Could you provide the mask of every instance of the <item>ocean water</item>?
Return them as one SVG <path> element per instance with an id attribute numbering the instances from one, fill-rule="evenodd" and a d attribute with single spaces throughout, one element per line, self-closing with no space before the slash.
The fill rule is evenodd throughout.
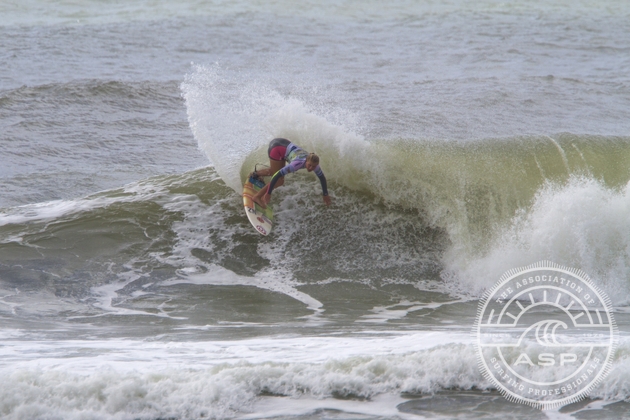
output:
<path id="1" fill-rule="evenodd" d="M 284 419 L 567 419 L 630 418 L 630 3 L 623 1 L 335 1 L 79 1 L 8 0 L 0 3 L 0 327 L 0 417 L 8 419 L 138 419 L 261 418 Z M 547 412 L 507 401 L 479 371 L 472 328 L 481 296 L 508 270 L 543 260 L 584 270 L 611 299 L 620 335 L 610 374 L 581 402 Z M 242 212 L 241 184 L 256 163 L 266 163 L 266 146 L 273 137 L 286 137 L 320 156 L 334 204 L 324 207 L 319 184 L 313 174 L 293 174 L 273 196 L 277 225 L 269 237 L 258 236 Z"/>

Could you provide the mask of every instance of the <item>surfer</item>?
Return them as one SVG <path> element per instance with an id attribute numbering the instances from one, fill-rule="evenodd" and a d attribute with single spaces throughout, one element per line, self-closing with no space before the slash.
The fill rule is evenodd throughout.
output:
<path id="1" fill-rule="evenodd" d="M 324 204 L 330 205 L 331 201 L 327 189 L 326 179 L 319 165 L 319 157 L 314 153 L 309 153 L 298 146 L 283 138 L 276 138 L 269 143 L 268 154 L 270 161 L 270 168 L 253 172 L 253 176 L 272 176 L 271 181 L 254 196 L 253 200 L 265 209 L 270 200 L 273 189 L 284 184 L 284 176 L 288 174 L 304 168 L 309 172 L 314 171 L 320 181 L 322 187 Z"/>

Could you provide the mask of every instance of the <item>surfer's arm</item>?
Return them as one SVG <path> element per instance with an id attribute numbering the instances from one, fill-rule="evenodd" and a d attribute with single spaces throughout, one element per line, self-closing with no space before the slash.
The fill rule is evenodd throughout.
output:
<path id="1" fill-rule="evenodd" d="M 319 179 L 321 184 L 323 195 L 324 197 L 328 196 L 328 194 L 326 178 L 323 173 L 323 172 L 319 166 L 317 166 L 317 167 L 314 172 L 316 172 L 315 173 Z"/>
<path id="2" fill-rule="evenodd" d="M 314 171 L 318 178 L 319 178 L 322 188 L 323 196 L 323 200 L 324 202 L 327 206 L 331 204 L 331 200 L 329 194 L 328 196 L 327 184 L 326 179 L 321 169 L 318 165 Z"/>

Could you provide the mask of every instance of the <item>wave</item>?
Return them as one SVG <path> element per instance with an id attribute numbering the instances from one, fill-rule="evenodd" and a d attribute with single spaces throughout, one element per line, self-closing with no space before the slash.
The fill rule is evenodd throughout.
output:
<path id="1" fill-rule="evenodd" d="M 108 98 L 112 105 L 120 101 L 152 101 L 168 103 L 172 101 L 172 90 L 175 83 L 137 82 L 127 82 L 112 80 L 78 80 L 62 83 L 55 83 L 32 86 L 24 86 L 14 89 L 0 91 L 0 103 L 4 106 L 13 105 L 21 101 L 38 99 L 38 102 L 59 104 L 74 103 L 79 100 L 88 100 L 94 98 Z"/>
<path id="2" fill-rule="evenodd" d="M 477 371 L 475 352 L 463 345 L 452 345 L 400 356 L 359 357 L 327 361 L 321 364 L 268 362 L 256 364 L 247 363 L 225 364 L 205 369 L 171 369 L 123 372 L 105 367 L 87 375 L 75 373 L 71 370 L 7 369 L 3 375 L 8 379 L 0 389 L 1 400 L 8 401 L 3 410 L 7 418 L 40 418 L 47 416 L 71 419 L 83 416 L 115 418 L 226 418 L 254 411 L 257 397 L 266 395 L 298 397 L 366 399 L 385 393 L 429 393 L 442 389 L 454 388 L 469 389 L 474 386 L 484 389 L 490 387 Z M 83 411 L 80 407 L 90 407 L 88 412 Z M 33 404 L 30 399 L 35 399 L 39 404 Z"/>
<path id="3" fill-rule="evenodd" d="M 355 356 L 329 358 L 319 363 L 300 361 L 275 362 L 269 361 L 227 363 L 198 367 L 163 366 L 159 352 L 177 352 L 184 360 L 217 349 L 203 347 L 203 343 L 156 344 L 148 347 L 146 343 L 139 344 L 138 353 L 128 355 L 139 360 L 130 361 L 103 362 L 95 369 L 93 360 L 89 360 L 89 369 L 81 368 L 81 357 L 55 364 L 55 368 L 35 367 L 20 363 L 2 369 L 4 380 L 0 386 L 0 397 L 4 403 L 2 413 L 6 419 L 31 418 L 134 418 L 145 419 L 168 418 L 226 418 L 254 413 L 265 403 L 265 399 L 273 395 L 275 408 L 286 406 L 286 402 L 278 397 L 290 397 L 308 405 L 309 398 L 320 400 L 322 407 L 335 407 L 335 401 L 352 400 L 351 410 L 369 410 L 362 401 L 374 401 L 385 395 L 410 397 L 468 390 L 487 391 L 494 390 L 477 368 L 476 352 L 472 344 L 452 343 L 401 354 Z M 602 399 L 604 404 L 627 399 L 630 395 L 626 385 L 629 374 L 626 349 L 615 358 L 609 377 L 590 394 L 590 400 Z M 244 351 L 243 344 L 229 351 Z M 488 408 L 495 413 L 502 407 L 500 401 L 498 407 Z M 466 400 L 457 399 L 457 404 L 466 404 Z M 122 348 L 131 346 L 127 341 Z M 148 361 L 153 356 L 159 360 Z"/>
<path id="4" fill-rule="evenodd" d="M 507 270 L 544 260 L 583 269 L 619 305 L 628 303 L 630 291 L 630 225 L 629 159 L 630 138 L 569 134 L 489 139 L 466 142 L 420 139 L 366 139 L 361 133 L 361 117 L 334 106 L 332 92 L 316 92 L 310 86 L 292 86 L 285 92 L 255 80 L 241 85 L 239 76 L 230 79 L 222 69 L 200 67 L 181 85 L 193 134 L 214 166 L 174 175 L 150 178 L 80 199 L 49 202 L 0 210 L 0 242 L 8 264 L 25 269 L 9 276 L 16 282 L 31 269 L 64 278 L 70 272 L 95 278 L 93 285 L 121 281 L 123 285 L 155 274 L 160 282 L 225 270 L 234 272 L 233 282 L 261 285 L 289 295 L 317 311 L 322 300 L 298 293 L 296 285 L 330 281 L 373 282 L 402 282 L 455 295 L 478 297 Z M 265 162 L 267 140 L 282 135 L 320 154 L 335 205 L 325 209 L 319 196 L 317 179 L 310 174 L 296 174 L 274 197 L 278 222 L 272 238 L 259 238 L 242 215 L 241 182 L 256 162 Z M 102 290 L 101 308 L 111 308 L 112 291 Z"/>
<path id="5" fill-rule="evenodd" d="M 182 85 L 191 129 L 200 146 L 228 186 L 239 193 L 243 177 L 259 162 L 266 162 L 266 144 L 272 137 L 286 137 L 321 156 L 322 166 L 338 201 L 350 191 L 363 195 L 355 205 L 370 209 L 378 202 L 393 212 L 408 211 L 407 221 L 445 233 L 449 243 L 440 257 L 443 278 L 457 285 L 461 291 L 479 295 L 483 289 L 492 286 L 506 270 L 545 259 L 584 269 L 620 304 L 628 297 L 630 269 L 628 230 L 628 182 L 630 178 L 630 138 L 568 133 L 459 141 L 412 138 L 367 139 L 361 133 L 361 117 L 334 107 L 334 94 L 313 92 L 306 88 L 282 90 L 269 81 L 252 79 L 220 68 L 197 66 Z M 371 232 L 369 224 L 360 233 Z M 322 237 L 331 233 L 322 231 Z"/>
<path id="6" fill-rule="evenodd" d="M 572 174 L 558 170 L 557 178 L 543 177 L 543 165 L 519 180 L 510 163 L 521 158 L 489 158 L 492 151 L 478 154 L 494 162 L 494 175 L 462 145 L 454 149 L 407 142 L 368 145 L 369 150 L 382 148 L 378 155 L 384 168 L 379 178 L 362 178 L 356 174 L 339 177 L 338 165 L 325 166 L 334 198 L 334 206 L 326 209 L 320 201 L 316 177 L 296 174 L 275 196 L 278 225 L 271 239 L 258 238 L 242 215 L 240 195 L 228 188 L 213 168 L 205 168 L 178 175 L 160 176 L 76 200 L 62 200 L 0 210 L 0 236 L 6 263 L 35 267 L 45 260 L 57 258 L 56 266 L 44 269 L 61 277 L 76 264 L 85 268 L 85 261 L 97 263 L 104 256 L 118 267 L 118 275 L 130 271 L 140 278 L 158 267 L 171 267 L 165 271 L 177 279 L 177 270 L 185 270 L 189 279 L 218 265 L 240 276 L 274 276 L 286 282 L 314 283 L 336 278 L 357 281 L 403 281 L 456 294 L 477 295 L 494 284 L 505 270 L 547 258 L 585 270 L 612 298 L 615 304 L 625 304 L 628 292 L 628 215 L 630 211 L 630 189 L 603 158 L 599 176 L 585 175 L 584 167 Z M 531 143 L 531 160 L 543 161 L 543 141 Z M 586 151 L 591 140 L 568 138 Z M 624 141 L 605 139 L 618 154 Z M 388 161 L 392 154 L 406 155 L 407 165 L 401 157 Z M 459 161 L 459 170 L 451 170 L 451 164 Z M 600 138 L 595 146 L 605 149 Z M 116 249 L 130 250 L 113 255 Z M 558 157 L 556 163 L 564 164 L 563 157 Z M 145 264 L 132 264 L 137 259 Z"/>

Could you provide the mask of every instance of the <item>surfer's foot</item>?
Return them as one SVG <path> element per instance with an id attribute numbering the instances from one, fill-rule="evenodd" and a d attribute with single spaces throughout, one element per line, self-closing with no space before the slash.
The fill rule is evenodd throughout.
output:
<path id="1" fill-rule="evenodd" d="M 266 209 L 266 205 L 261 201 L 260 197 L 255 197 L 254 195 L 253 200 L 254 202 L 264 209 Z"/>

